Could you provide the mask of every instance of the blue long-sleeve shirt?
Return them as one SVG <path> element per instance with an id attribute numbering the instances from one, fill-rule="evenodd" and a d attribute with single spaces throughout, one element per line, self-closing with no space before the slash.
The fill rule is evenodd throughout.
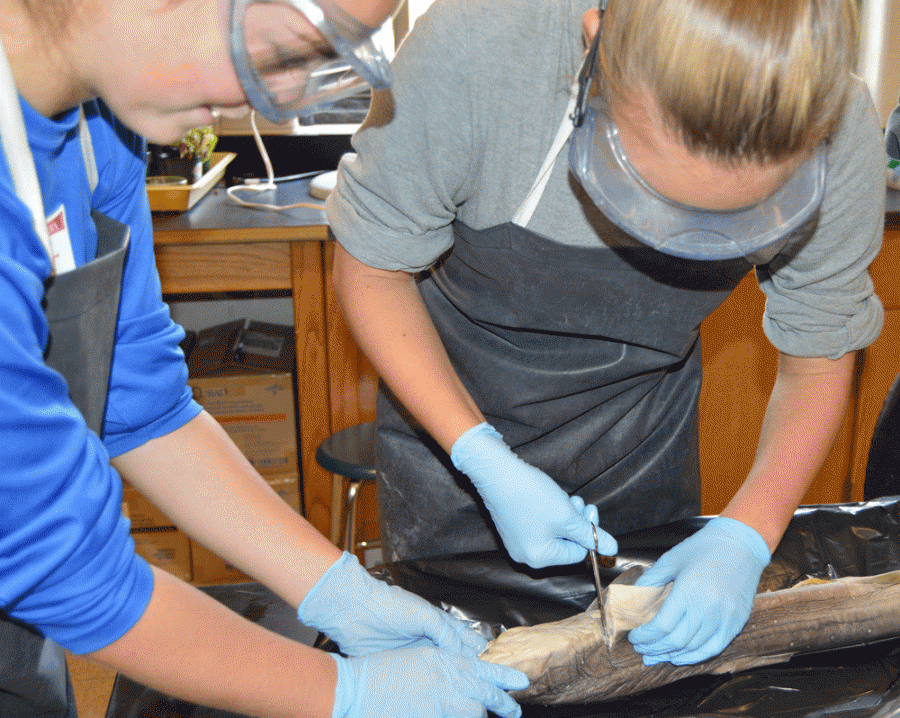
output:
<path id="1" fill-rule="evenodd" d="M 180 427 L 200 412 L 187 387 L 185 361 L 178 345 L 183 336 L 163 302 L 153 254 L 152 225 L 144 181 L 144 142 L 113 118 L 102 102 L 88 103 L 86 110 L 100 181 L 91 196 L 79 139 L 77 110 L 50 121 L 22 102 L 26 126 L 48 217 L 63 206 L 77 266 L 93 258 L 97 234 L 89 214 L 92 207 L 131 227 L 131 244 L 126 261 L 103 440 L 90 431 L 69 398 L 65 381 L 42 360 L 49 332 L 41 304 L 51 265 L 24 204 L 17 198 L 5 159 L 0 152 L 0 448 L 0 609 L 17 620 L 28 623 L 77 654 L 107 646 L 130 629 L 146 608 L 154 584 L 148 564 L 135 555 L 128 522 L 121 514 L 121 480 L 109 463 L 109 459 Z"/>

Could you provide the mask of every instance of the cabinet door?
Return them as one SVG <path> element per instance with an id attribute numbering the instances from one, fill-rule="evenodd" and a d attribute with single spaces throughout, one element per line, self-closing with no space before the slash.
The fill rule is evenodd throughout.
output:
<path id="1" fill-rule="evenodd" d="M 874 427 L 888 390 L 900 370 L 900 229 L 886 230 L 882 249 L 870 268 L 876 290 L 885 308 L 885 323 L 881 335 L 864 353 L 859 381 L 857 417 L 854 435 L 850 501 L 862 500 L 868 454 Z M 900 494 L 900 485 L 895 492 Z"/>
<path id="2" fill-rule="evenodd" d="M 705 320 L 701 328 L 704 373 L 699 410 L 700 451 L 702 489 L 702 513 L 707 514 L 719 513 L 742 483 L 752 465 L 767 404 L 777 371 L 778 353 L 765 336 L 761 326 L 766 297 L 758 286 L 754 273 L 750 272 L 719 308 Z M 848 472 L 852 439 L 853 409 L 851 405 L 834 446 L 816 480 L 804 498 L 803 503 L 831 503 L 849 500 Z"/>
<path id="3" fill-rule="evenodd" d="M 331 412 L 331 431 L 334 432 L 355 424 L 375 420 L 378 383 L 378 376 L 372 366 L 356 344 L 345 321 L 333 290 L 332 271 L 334 252 L 334 242 L 324 244 L 325 288 L 325 308 L 327 332 L 329 388 Z M 361 488 L 357 500 L 356 541 L 371 541 L 379 538 L 378 510 L 375 482 L 365 482 Z M 347 482 L 343 481 L 343 486 L 332 494 L 332 515 L 347 517 L 346 497 Z M 345 537 L 346 527 L 342 521 L 339 527 L 335 522 L 332 527 L 332 540 L 337 541 Z"/>

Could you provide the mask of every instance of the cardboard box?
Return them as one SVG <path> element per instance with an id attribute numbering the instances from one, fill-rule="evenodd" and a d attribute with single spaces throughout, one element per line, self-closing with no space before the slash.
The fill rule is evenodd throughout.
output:
<path id="1" fill-rule="evenodd" d="M 243 367 L 251 367 L 265 371 L 276 371 L 293 372 L 296 368 L 296 345 L 294 329 L 292 326 L 274 324 L 250 320 L 245 326 L 239 336 L 235 354 L 237 360 Z"/>
<path id="2" fill-rule="evenodd" d="M 164 528 L 133 530 L 131 535 L 135 543 L 136 552 L 149 562 L 185 581 L 192 581 L 192 567 L 190 541 L 187 535 L 177 529 L 170 527 Z"/>
<path id="3" fill-rule="evenodd" d="M 197 340 L 197 332 L 192 330 L 186 330 L 184 339 L 179 344 L 180 347 L 185 357 L 186 362 L 189 361 L 192 352 Z"/>
<path id="4" fill-rule="evenodd" d="M 239 319 L 199 331 L 188 356 L 189 376 L 194 377 L 208 376 L 230 371 L 240 370 L 240 363 L 237 359 L 236 353 L 240 340 L 240 336 L 246 324 L 246 319 Z"/>
<path id="5" fill-rule="evenodd" d="M 190 541 L 193 583 L 198 584 L 233 582 L 245 582 L 254 580 L 199 543 L 191 539 Z"/>
<path id="6" fill-rule="evenodd" d="M 268 374 L 245 374 L 233 376 L 202 377 L 189 379 L 196 400 L 221 423 L 234 442 L 261 474 L 298 473 L 297 438 L 293 380 L 291 373 L 272 373 Z"/>
<path id="7" fill-rule="evenodd" d="M 134 487 L 123 481 L 123 493 L 122 504 L 123 514 L 131 521 L 131 530 L 165 527 L 173 527 L 173 522 L 163 512 L 145 497 Z"/>
<path id="8" fill-rule="evenodd" d="M 256 370 L 269 373 L 282 372 L 294 372 L 296 368 L 296 344 L 294 328 L 290 326 L 244 319 L 239 319 L 202 330 L 194 338 L 185 352 L 191 377 L 200 377 L 244 373 Z M 187 336 L 182 347 L 184 351 L 190 341 Z"/>

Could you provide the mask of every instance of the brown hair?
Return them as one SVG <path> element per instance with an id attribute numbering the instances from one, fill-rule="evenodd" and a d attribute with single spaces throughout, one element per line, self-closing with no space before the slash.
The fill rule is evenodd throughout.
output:
<path id="1" fill-rule="evenodd" d="M 857 52 L 858 25 L 854 0 L 610 0 L 601 27 L 599 84 L 603 93 L 620 96 L 631 88 L 646 87 L 657 102 L 667 125 L 689 150 L 724 160 L 778 161 L 812 148 L 834 130 L 843 112 Z"/>

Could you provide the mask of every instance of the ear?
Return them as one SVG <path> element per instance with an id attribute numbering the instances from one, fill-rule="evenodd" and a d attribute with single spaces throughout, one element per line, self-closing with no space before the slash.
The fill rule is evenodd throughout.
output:
<path id="1" fill-rule="evenodd" d="M 584 13 L 582 21 L 583 35 L 583 39 L 586 47 L 590 46 L 599 28 L 600 22 L 600 17 L 599 10 L 595 8 L 589 10 Z"/>

